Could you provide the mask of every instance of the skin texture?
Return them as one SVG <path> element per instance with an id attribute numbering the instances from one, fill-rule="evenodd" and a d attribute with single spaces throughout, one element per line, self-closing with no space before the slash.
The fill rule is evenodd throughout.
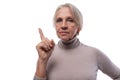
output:
<path id="1" fill-rule="evenodd" d="M 69 8 L 68 7 L 64 7 L 60 9 L 57 13 L 55 27 L 56 25 L 56 32 L 58 36 L 61 40 L 67 41 L 71 39 L 77 34 L 78 28 L 75 23 L 71 12 Z"/>
<path id="2" fill-rule="evenodd" d="M 69 8 L 68 7 L 64 7 L 60 9 L 57 13 L 55 25 L 56 32 L 58 36 L 61 40 L 66 41 L 70 40 L 76 36 L 79 30 L 75 23 L 71 12 Z M 37 44 L 39 45 L 36 46 L 36 48 L 38 52 L 39 57 L 38 59 L 36 71 L 35 76 L 42 77 L 40 78 L 45 78 L 46 76 L 46 68 L 48 60 L 52 53 L 54 49 L 55 44 L 53 40 L 49 40 L 49 39 L 45 37 L 41 29 L 39 27 L 38 31 L 39 29 L 40 39 L 41 37 L 41 42 Z"/>
<path id="3" fill-rule="evenodd" d="M 62 78 L 61 80 L 64 78 L 64 80 L 69 80 L 72 79 L 66 76 L 71 76 L 73 75 L 73 79 L 81 78 L 81 80 L 88 80 L 88 79 L 92 80 L 96 80 L 96 78 L 97 70 L 100 69 L 104 73 L 108 75 L 115 80 L 120 80 L 120 73 L 118 68 L 103 54 L 98 50 L 96 49 L 82 44 L 82 46 L 80 46 L 74 50 L 71 50 L 70 52 L 66 50 L 60 50 L 59 48 L 55 50 L 56 52 L 53 52 L 55 46 L 55 44 L 53 40 L 49 40 L 49 39 L 45 37 L 41 29 L 39 27 L 39 32 L 41 40 L 36 47 L 36 48 L 38 52 L 39 57 L 38 58 L 37 66 L 35 76 L 38 76 L 36 77 L 41 79 L 34 79 L 37 80 L 46 80 L 46 70 L 47 64 L 51 64 L 48 62 L 48 60 L 55 64 L 56 63 L 61 63 L 63 65 L 59 66 L 57 66 L 53 69 L 55 70 L 52 69 L 54 66 L 48 65 L 51 66 L 47 70 L 52 73 L 48 78 L 56 80 L 56 78 Z M 66 42 L 72 39 L 78 34 L 81 29 L 80 30 L 80 26 L 77 26 L 74 20 L 75 18 L 73 17 L 71 12 L 69 8 L 67 7 L 63 7 L 57 11 L 57 14 L 55 20 L 55 26 L 56 32 L 58 36 L 62 41 L 60 42 L 66 41 Z M 56 57 L 57 55 L 52 56 L 51 55 L 53 53 L 51 52 L 55 53 L 59 53 L 59 56 L 60 57 Z M 79 55 L 70 55 L 70 53 L 74 53 L 75 50 L 75 54 L 80 53 L 82 53 Z M 62 71 L 64 71 L 67 73 L 69 72 L 70 74 L 63 74 Z M 69 44 L 65 44 L 67 45 L 61 45 L 61 47 L 64 47 Z M 66 56 L 67 58 L 64 58 L 64 62 L 62 56 Z M 70 61 L 71 59 L 70 64 L 67 64 L 69 59 Z M 81 63 L 83 64 L 81 65 L 80 63 L 79 66 L 76 62 Z M 54 75 L 51 70 L 51 69 L 55 72 Z M 77 74 L 74 75 L 73 71 L 74 72 L 78 73 Z M 73 67 L 73 65 L 75 65 L 77 64 L 77 66 Z M 65 55 L 61 54 L 62 53 L 66 53 Z M 71 45 L 75 47 L 75 44 Z M 67 57 L 67 52 L 69 56 Z M 50 59 L 50 55 L 52 57 Z M 63 66 L 65 63 L 65 67 Z M 53 62 L 54 59 L 55 63 Z M 58 49 L 59 51 L 59 52 L 57 51 Z M 78 72 L 80 71 L 80 73 Z M 78 75 L 82 75 L 80 76 Z M 62 61 L 60 62 L 59 61 Z M 85 61 L 87 62 L 84 62 Z M 79 71 L 78 70 L 79 68 Z M 58 75 L 59 74 L 61 75 Z M 58 62 L 57 61 L 58 60 Z"/>
<path id="4" fill-rule="evenodd" d="M 46 68 L 47 62 L 49 58 L 50 57 L 55 45 L 53 40 L 50 40 L 46 38 L 45 37 L 41 29 L 39 27 L 39 32 L 41 40 L 40 44 L 39 42 L 38 45 L 37 44 L 36 48 L 38 52 L 39 58 L 38 59 L 36 71 L 35 75 L 40 77 L 44 77 L 42 78 L 46 77 Z"/>

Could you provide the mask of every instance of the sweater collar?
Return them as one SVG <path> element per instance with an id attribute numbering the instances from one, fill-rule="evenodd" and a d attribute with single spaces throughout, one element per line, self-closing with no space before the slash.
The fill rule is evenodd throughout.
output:
<path id="1" fill-rule="evenodd" d="M 58 43 L 59 47 L 67 49 L 71 49 L 76 47 L 79 46 L 80 42 L 78 38 L 76 37 L 74 37 L 74 38 L 68 41 L 66 41 L 60 40 Z"/>

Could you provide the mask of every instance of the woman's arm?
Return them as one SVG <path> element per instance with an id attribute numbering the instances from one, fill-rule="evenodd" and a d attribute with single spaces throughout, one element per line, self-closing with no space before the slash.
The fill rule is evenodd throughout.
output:
<path id="1" fill-rule="evenodd" d="M 54 48 L 55 44 L 53 40 L 50 40 L 45 37 L 44 37 L 43 33 L 41 29 L 39 29 L 40 39 L 41 37 L 41 42 L 39 43 L 38 44 L 36 47 L 38 54 L 39 58 L 38 59 L 36 70 L 34 80 L 46 80 L 46 68 L 48 60 L 52 53 Z"/>
<path id="2" fill-rule="evenodd" d="M 46 80 L 46 68 L 47 62 L 43 62 L 42 60 L 38 59 L 36 70 L 35 74 L 35 78 L 37 78 L 34 80 L 38 79 L 36 80 Z"/>
<path id="3" fill-rule="evenodd" d="M 98 66 L 101 71 L 109 76 L 114 80 L 120 80 L 120 70 L 108 57 L 102 52 L 98 50 L 97 52 L 97 56 Z"/>

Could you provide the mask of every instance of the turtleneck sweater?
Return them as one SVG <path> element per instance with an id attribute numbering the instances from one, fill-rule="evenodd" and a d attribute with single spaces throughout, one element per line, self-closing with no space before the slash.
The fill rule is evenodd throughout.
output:
<path id="1" fill-rule="evenodd" d="M 120 69 L 115 65 L 112 62 L 105 54 L 98 49 L 84 44 L 80 42 L 78 38 L 77 39 L 76 37 L 71 40 L 65 42 L 65 41 L 60 40 L 57 45 L 56 45 L 52 54 L 48 61 L 47 68 L 46 67 L 47 75 L 46 79 L 35 76 L 34 79 L 35 80 L 96 80 L 98 70 L 100 70 L 104 73 L 110 77 L 114 80 L 120 80 Z"/>

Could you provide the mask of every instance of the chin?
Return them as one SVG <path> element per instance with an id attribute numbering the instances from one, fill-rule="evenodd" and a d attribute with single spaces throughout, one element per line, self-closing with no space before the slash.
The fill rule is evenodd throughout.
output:
<path id="1" fill-rule="evenodd" d="M 63 37 L 59 38 L 64 41 L 68 41 L 69 39 L 70 38 Z"/>
<path id="2" fill-rule="evenodd" d="M 60 39 L 64 41 L 68 41 L 70 38 L 67 36 L 58 35 L 59 39 Z"/>

